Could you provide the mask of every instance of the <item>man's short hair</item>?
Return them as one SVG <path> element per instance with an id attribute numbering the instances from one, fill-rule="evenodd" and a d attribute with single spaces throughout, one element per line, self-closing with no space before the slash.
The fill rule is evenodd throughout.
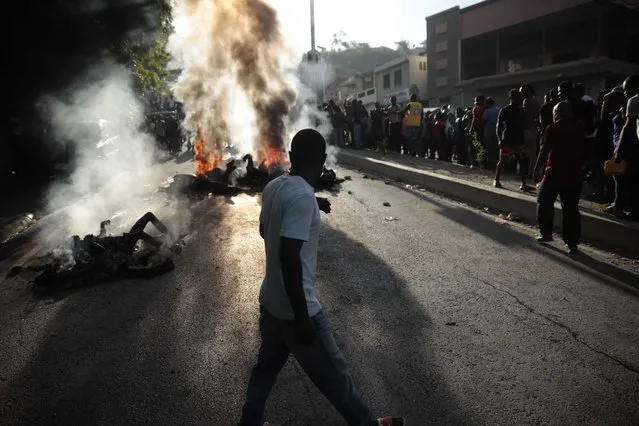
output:
<path id="1" fill-rule="evenodd" d="M 518 89 L 511 89 L 509 92 L 509 98 L 512 99 L 518 99 L 521 97 Z"/>
<path id="2" fill-rule="evenodd" d="M 535 95 L 535 91 L 533 87 L 529 84 L 523 84 L 522 87 L 523 88 L 527 90 L 531 95 Z"/>
<path id="3" fill-rule="evenodd" d="M 495 105 L 495 102 L 493 98 L 489 97 L 487 97 L 485 101 L 486 106 L 488 106 L 490 107 Z"/>
<path id="4" fill-rule="evenodd" d="M 315 164 L 319 162 L 323 162 L 326 151 L 326 143 L 324 138 L 318 131 L 308 128 L 300 131 L 293 137 L 291 145 L 291 161 L 299 165 Z"/>

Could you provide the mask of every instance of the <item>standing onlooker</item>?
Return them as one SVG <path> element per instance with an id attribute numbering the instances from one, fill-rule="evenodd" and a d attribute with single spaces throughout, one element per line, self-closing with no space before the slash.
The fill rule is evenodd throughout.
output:
<path id="1" fill-rule="evenodd" d="M 469 134 L 471 138 L 471 168 L 477 165 L 477 157 L 476 148 L 472 142 L 472 138 L 475 134 L 481 146 L 483 143 L 484 129 L 483 116 L 485 105 L 485 95 L 480 95 L 475 98 L 475 104 L 472 110 L 472 119 L 470 125 L 470 129 Z"/>
<path id="2" fill-rule="evenodd" d="M 558 92 L 558 88 L 552 88 L 546 96 L 545 102 L 540 108 L 540 113 L 539 117 L 541 134 L 543 135 L 545 131 L 546 127 L 553 123 L 553 110 L 559 101 Z"/>
<path id="3" fill-rule="evenodd" d="M 581 216 L 579 210 L 579 201 L 581 194 L 583 179 L 582 169 L 587 159 L 586 147 L 584 143 L 585 131 L 583 123 L 572 115 L 572 105 L 566 101 L 561 101 L 554 109 L 554 123 L 547 127 L 542 148 L 535 167 L 534 179 L 535 183 L 541 182 L 537 202 L 537 217 L 540 233 L 536 241 L 543 242 L 552 241 L 554 222 L 554 204 L 558 196 L 561 200 L 563 221 L 562 226 L 562 236 L 571 253 L 575 253 L 578 249 L 579 241 L 581 237 Z"/>
<path id="4" fill-rule="evenodd" d="M 328 105 L 328 109 L 332 124 L 333 128 L 333 139 L 335 144 L 339 147 L 344 147 L 344 134 L 346 121 L 346 117 L 334 100 L 330 100 Z"/>
<path id="5" fill-rule="evenodd" d="M 467 156 L 466 141 L 467 138 L 466 129 L 468 125 L 468 119 L 462 107 L 458 107 L 456 111 L 457 114 L 455 122 L 455 142 L 456 160 L 458 164 L 466 164 L 467 160 Z"/>
<path id="6" fill-rule="evenodd" d="M 537 156 L 538 148 L 539 124 L 538 122 L 540 114 L 540 104 L 535 96 L 535 92 L 532 86 L 528 84 L 521 85 L 520 91 L 523 101 L 523 107 L 526 114 L 525 130 L 524 130 L 526 142 L 529 151 L 530 159 L 535 159 Z M 530 161 L 527 173 L 533 174 L 534 164 Z"/>
<path id="7" fill-rule="evenodd" d="M 394 95 L 391 99 L 391 104 L 387 110 L 387 114 L 389 122 L 389 140 L 390 150 L 401 153 L 401 118 L 400 114 L 402 109 L 397 104 L 397 99 Z"/>
<path id="8" fill-rule="evenodd" d="M 639 139 L 637 123 L 639 116 L 639 73 L 628 77 L 624 82 L 623 86 L 626 97 L 628 98 L 625 121 L 621 133 L 619 143 L 615 151 L 615 162 L 620 162 L 625 161 L 627 170 L 625 174 L 628 189 L 632 220 L 639 220 Z"/>
<path id="9" fill-rule="evenodd" d="M 381 150 L 385 152 L 385 149 L 383 141 L 383 113 L 380 106 L 379 102 L 376 101 L 374 109 L 370 112 L 371 126 L 371 130 L 373 142 L 373 148 Z"/>
<path id="10" fill-rule="evenodd" d="M 496 188 L 502 188 L 500 178 L 503 171 L 504 163 L 508 163 L 514 160 L 518 162 L 518 171 L 521 182 L 520 190 L 524 191 L 528 189 L 526 182 L 527 166 L 529 162 L 529 157 L 528 146 L 526 143 L 525 134 L 526 114 L 522 106 L 522 99 L 520 93 L 517 89 L 513 89 L 509 93 L 510 104 L 501 109 L 498 117 L 497 130 L 500 152 L 493 186 Z"/>
<path id="11" fill-rule="evenodd" d="M 417 99 L 417 94 L 412 94 L 409 102 L 405 110 L 406 116 L 405 125 L 406 123 L 405 135 L 409 155 L 414 156 L 422 151 L 420 144 L 421 136 L 421 122 L 423 111 L 423 106 Z"/>
<path id="12" fill-rule="evenodd" d="M 488 97 L 485 101 L 485 110 L 483 115 L 484 133 L 485 160 L 486 166 L 491 168 L 497 165 L 499 157 L 499 151 L 497 133 L 497 121 L 499 116 L 500 110 L 499 108 L 495 106 L 495 102 L 493 98 Z"/>
<path id="13" fill-rule="evenodd" d="M 262 426 L 265 404 L 278 375 L 291 353 L 312 381 L 350 425 L 367 425 L 402 426 L 404 419 L 388 417 L 375 420 L 356 388 L 350 375 L 344 357 L 336 343 L 329 322 L 315 293 L 317 254 L 320 226 L 320 205 L 314 194 L 314 186 L 319 178 L 326 158 L 324 138 L 316 130 L 306 129 L 296 133 L 291 145 L 291 172 L 273 180 L 264 188 L 259 230 L 265 244 L 266 270 L 259 297 L 260 307 L 259 327 L 261 342 L 256 364 L 249 380 L 240 426 Z M 330 213 L 330 205 L 324 204 L 322 210 Z"/>
<path id="14" fill-rule="evenodd" d="M 602 110 L 602 121 L 609 116 L 613 127 L 612 138 L 612 156 L 613 156 L 619 141 L 625 117 L 626 100 L 622 86 L 616 86 L 612 91 L 604 95 Z M 618 217 L 623 217 L 625 208 L 628 203 L 628 195 L 626 177 L 625 175 L 617 175 L 613 177 L 615 187 L 614 192 L 614 202 L 604 208 L 604 212 L 614 215 Z"/>

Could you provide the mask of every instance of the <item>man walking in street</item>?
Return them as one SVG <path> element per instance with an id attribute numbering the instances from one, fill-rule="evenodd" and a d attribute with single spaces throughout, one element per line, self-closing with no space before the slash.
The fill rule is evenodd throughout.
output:
<path id="1" fill-rule="evenodd" d="M 571 253 L 576 253 L 581 235 L 581 218 L 579 210 L 579 202 L 581 194 L 583 179 L 582 169 L 587 159 L 585 140 L 586 133 L 584 124 L 573 115 L 571 102 L 561 101 L 554 109 L 554 123 L 547 127 L 542 148 L 535 167 L 534 183 L 541 182 L 538 193 L 537 208 L 537 217 L 540 233 L 537 242 L 552 242 L 554 215 L 554 204 L 558 196 L 561 200 L 563 221 L 562 228 L 562 236 Z"/>
<path id="2" fill-rule="evenodd" d="M 292 353 L 308 376 L 339 412 L 350 426 L 404 426 L 404 419 L 388 417 L 375 420 L 354 385 L 342 354 L 335 341 L 329 323 L 315 294 L 316 267 L 320 220 L 320 212 L 313 188 L 321 174 L 326 157 L 324 138 L 316 130 L 306 129 L 297 133 L 292 141 L 290 156 L 291 164 L 290 174 L 284 175 L 270 182 L 263 191 L 260 219 L 260 233 L 265 242 L 266 260 L 266 274 L 260 290 L 260 325 L 261 345 L 256 366 L 252 370 L 240 426 L 261 426 L 265 403 L 279 373 Z"/>

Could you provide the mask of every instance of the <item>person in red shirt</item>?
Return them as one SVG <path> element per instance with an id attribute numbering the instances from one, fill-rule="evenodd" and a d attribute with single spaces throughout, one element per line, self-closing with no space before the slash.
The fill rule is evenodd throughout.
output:
<path id="1" fill-rule="evenodd" d="M 562 226 L 562 236 L 571 253 L 577 252 L 579 241 L 581 237 L 581 216 L 579 210 L 579 202 L 581 195 L 583 180 L 583 168 L 587 162 L 588 156 L 585 139 L 586 135 L 586 128 L 582 121 L 574 116 L 571 103 L 567 101 L 562 101 L 553 108 L 554 122 L 546 128 L 543 145 L 535 166 L 534 182 L 540 183 L 537 202 L 537 219 L 540 231 L 537 241 L 542 243 L 552 241 L 554 222 L 554 203 L 559 195 L 561 201 L 563 221 Z"/>

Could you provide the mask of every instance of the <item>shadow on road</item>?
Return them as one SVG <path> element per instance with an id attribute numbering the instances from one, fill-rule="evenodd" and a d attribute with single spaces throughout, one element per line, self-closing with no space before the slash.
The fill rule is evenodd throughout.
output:
<path id="1" fill-rule="evenodd" d="M 332 321 L 335 335 L 338 343 L 345 353 L 355 380 L 374 413 L 378 415 L 405 415 L 410 424 L 474 424 L 457 404 L 445 381 L 439 373 L 430 341 L 434 326 L 425 307 L 417 303 L 406 282 L 394 272 L 393 268 L 359 242 L 352 239 L 340 230 L 323 226 L 318 261 L 318 285 L 319 297 Z"/>
<path id="2" fill-rule="evenodd" d="M 206 411 L 210 408 L 193 395 L 200 388 L 206 390 L 207 380 L 196 383 L 185 367 L 196 366 L 201 358 L 201 339 L 210 338 L 211 325 L 225 316 L 230 305 L 224 292 L 229 286 L 215 285 L 216 279 L 212 271 L 224 274 L 224 266 L 219 269 L 211 259 L 211 253 L 217 250 L 207 243 L 190 247 L 188 243 L 183 256 L 190 252 L 189 261 L 178 260 L 176 270 L 151 280 L 124 280 L 83 289 L 67 294 L 64 300 L 41 304 L 19 328 L 19 336 L 1 351 L 14 357 L 1 362 L 0 385 L 0 424 L 191 424 L 214 423 Z M 220 221 L 210 215 L 198 227 L 203 234 L 214 236 L 219 230 Z M 22 322 L 26 312 L 12 314 Z M 212 208 L 210 204 L 201 206 L 202 210 Z M 194 335 L 193 330 L 207 329 Z M 48 325 L 38 327 L 40 321 Z"/>
<path id="3" fill-rule="evenodd" d="M 569 256 L 567 251 L 563 251 L 551 245 L 539 245 L 529 236 L 522 233 L 508 225 L 500 225 L 490 218 L 462 207 L 452 207 L 424 194 L 420 194 L 401 186 L 397 187 L 418 197 L 424 201 L 437 207 L 440 214 L 445 217 L 504 246 L 511 247 L 518 246 L 527 248 L 562 264 L 576 271 L 590 276 L 610 286 L 639 298 L 639 275 L 624 269 L 618 268 L 611 264 L 600 261 L 582 252 L 576 256 Z"/>

